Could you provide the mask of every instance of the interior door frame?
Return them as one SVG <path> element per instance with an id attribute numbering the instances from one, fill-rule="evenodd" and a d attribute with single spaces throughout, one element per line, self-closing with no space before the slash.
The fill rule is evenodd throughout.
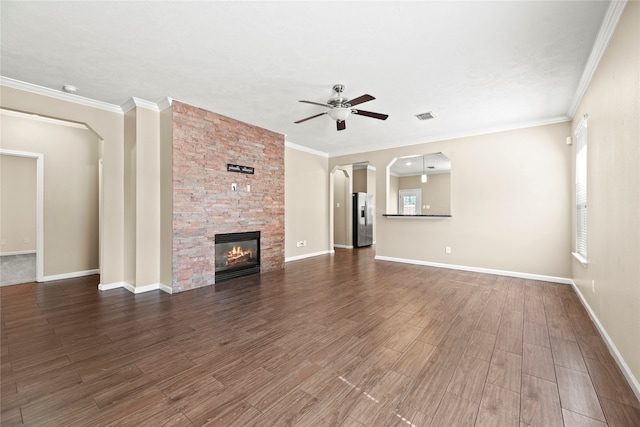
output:
<path id="1" fill-rule="evenodd" d="M 38 153 L 10 150 L 0 148 L 0 155 L 14 156 L 19 157 L 32 158 L 36 159 L 36 282 L 44 282 L 44 193 L 44 153 Z"/>
<path id="2" fill-rule="evenodd" d="M 336 165 L 329 174 L 329 203 L 330 207 L 329 212 L 329 249 L 330 253 L 335 253 L 334 229 L 335 225 L 335 215 L 334 211 L 335 207 L 335 174 L 340 173 L 344 174 L 347 180 L 347 187 L 346 191 L 348 196 L 346 201 L 345 212 L 346 229 L 345 231 L 347 244 L 338 246 L 344 248 L 351 249 L 353 248 L 352 237 L 352 226 L 351 222 L 352 215 L 351 211 L 352 177 L 352 170 L 348 167 L 352 165 Z"/>

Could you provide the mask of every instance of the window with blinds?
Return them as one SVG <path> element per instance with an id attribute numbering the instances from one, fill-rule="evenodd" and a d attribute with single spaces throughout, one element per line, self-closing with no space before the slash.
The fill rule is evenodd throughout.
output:
<path id="1" fill-rule="evenodd" d="M 575 189 L 576 211 L 576 234 L 575 251 L 577 255 L 586 261 L 587 255 L 587 119 L 586 115 L 582 122 L 576 130 L 576 177 L 575 181 L 576 185 Z"/>

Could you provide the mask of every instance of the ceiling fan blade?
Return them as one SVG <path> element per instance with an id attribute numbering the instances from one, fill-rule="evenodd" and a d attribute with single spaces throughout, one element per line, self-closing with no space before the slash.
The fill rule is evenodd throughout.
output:
<path id="1" fill-rule="evenodd" d="M 386 120 L 389 116 L 386 114 L 377 113 L 363 110 L 354 110 L 356 109 L 352 110 L 352 113 L 382 120 Z"/>
<path id="2" fill-rule="evenodd" d="M 321 116 L 327 114 L 326 112 L 322 112 L 324 113 L 320 113 L 294 122 L 296 124 L 301 123 L 308 120 Z"/>
<path id="3" fill-rule="evenodd" d="M 337 125 L 337 129 L 338 131 L 345 130 L 346 128 L 346 123 L 343 119 L 342 121 L 336 121 Z"/>
<path id="4" fill-rule="evenodd" d="M 349 105 L 353 106 L 366 102 L 370 101 L 375 99 L 376 98 L 370 95 L 366 94 L 361 96 L 360 96 L 349 101 L 348 102 Z"/>
<path id="5" fill-rule="evenodd" d="M 315 102 L 313 101 L 303 100 L 299 100 L 299 102 L 304 103 L 321 106 L 326 107 L 332 107 L 328 104 Z"/>

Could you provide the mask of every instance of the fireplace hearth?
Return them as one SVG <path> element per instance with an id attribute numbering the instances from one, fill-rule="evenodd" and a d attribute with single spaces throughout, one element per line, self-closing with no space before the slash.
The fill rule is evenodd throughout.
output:
<path id="1" fill-rule="evenodd" d="M 216 283 L 247 275 L 260 273 L 260 231 L 249 232 L 218 234 L 215 235 L 215 281 Z"/>

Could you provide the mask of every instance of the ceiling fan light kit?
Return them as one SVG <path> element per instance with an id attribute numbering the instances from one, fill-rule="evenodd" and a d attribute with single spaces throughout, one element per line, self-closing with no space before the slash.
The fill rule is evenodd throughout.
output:
<path id="1" fill-rule="evenodd" d="M 338 121 L 342 121 L 346 119 L 351 113 L 351 111 L 349 108 L 337 107 L 339 108 L 334 108 L 327 111 L 328 115 L 333 119 Z"/>
<path id="2" fill-rule="evenodd" d="M 335 95 L 329 99 L 326 103 L 322 103 L 313 101 L 301 100 L 299 102 L 326 107 L 328 110 L 324 112 L 293 122 L 297 124 L 326 114 L 336 121 L 337 129 L 339 131 L 346 129 L 346 120 L 351 114 L 374 118 L 381 120 L 386 120 L 389 116 L 384 114 L 355 109 L 350 107 L 376 99 L 373 96 L 366 94 L 350 100 L 342 96 L 345 86 L 341 84 L 337 84 L 332 87 Z"/>

